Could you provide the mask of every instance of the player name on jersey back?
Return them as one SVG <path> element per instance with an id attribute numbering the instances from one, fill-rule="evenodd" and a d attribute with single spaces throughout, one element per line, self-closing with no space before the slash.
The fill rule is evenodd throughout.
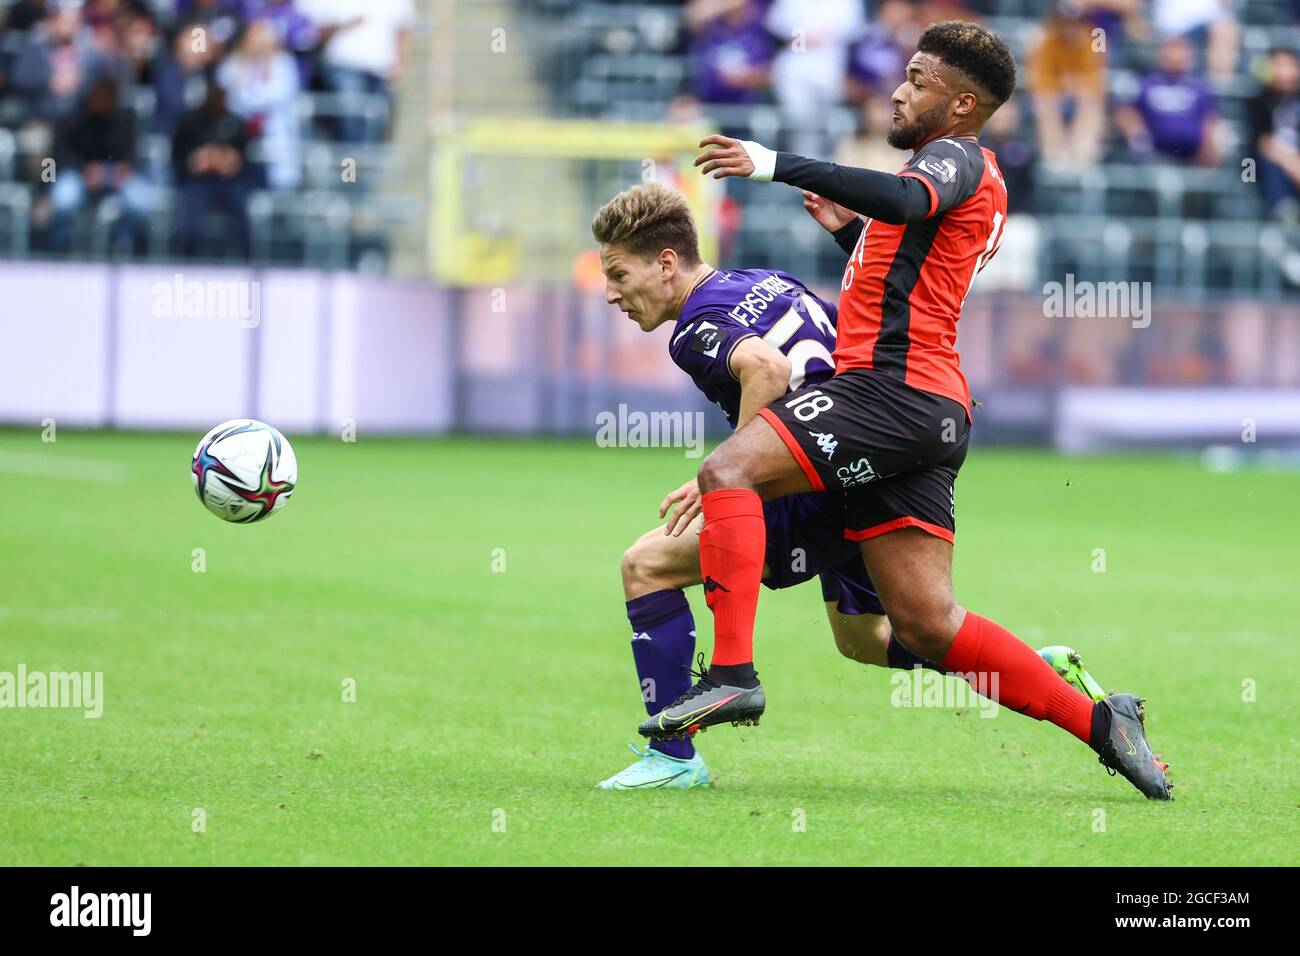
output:
<path id="1" fill-rule="evenodd" d="M 755 337 L 785 355 L 791 364 L 790 388 L 822 381 L 834 374 L 835 325 L 836 307 L 813 294 L 802 282 L 789 274 L 768 270 L 725 270 L 713 272 L 688 296 L 672 334 L 669 349 L 674 362 L 689 374 L 702 393 L 723 410 L 732 426 L 736 426 L 740 404 L 740 385 L 729 364 L 733 350 L 744 340 Z"/>
<path id="2" fill-rule="evenodd" d="M 798 287 L 788 282 L 777 273 L 770 273 L 751 286 L 750 291 L 728 312 L 731 318 L 744 325 L 751 325 L 762 319 L 770 305 L 780 297 L 794 293 Z"/>

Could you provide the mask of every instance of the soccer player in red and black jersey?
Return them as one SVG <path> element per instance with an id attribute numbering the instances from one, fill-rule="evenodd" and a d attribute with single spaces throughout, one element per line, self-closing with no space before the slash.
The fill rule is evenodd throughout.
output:
<path id="1" fill-rule="evenodd" d="M 1097 703 L 1066 683 L 1033 649 L 996 623 L 956 604 L 951 577 L 955 479 L 966 455 L 971 421 L 969 391 L 954 344 L 961 307 L 978 271 L 997 249 L 1007 209 L 1006 190 L 993 153 L 978 144 L 980 128 L 1015 89 L 1015 61 L 1000 37 L 973 22 L 947 21 L 926 29 L 892 98 L 895 112 L 888 142 L 915 154 L 898 175 L 835 166 L 722 136 L 706 137 L 697 165 L 707 174 L 783 182 L 803 189 L 809 211 L 851 251 L 842 282 L 834 378 L 786 395 L 762 411 L 705 459 L 698 476 L 705 521 L 699 544 L 702 579 L 716 628 L 712 664 L 691 689 L 640 726 L 644 736 L 664 736 L 761 714 L 766 702 L 753 665 L 753 629 L 766 540 L 762 500 L 813 490 L 837 488 L 846 492 L 845 536 L 857 541 L 899 641 L 914 653 L 960 675 L 1010 709 L 1057 725 L 1091 746 L 1105 766 L 1120 773 L 1151 799 L 1169 799 L 1171 786 L 1145 738 L 1141 699 L 1117 693 Z"/>

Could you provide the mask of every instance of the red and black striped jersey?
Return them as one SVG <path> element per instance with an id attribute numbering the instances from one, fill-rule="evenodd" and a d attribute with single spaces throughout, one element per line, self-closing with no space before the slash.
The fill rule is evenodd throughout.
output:
<path id="1" fill-rule="evenodd" d="M 880 370 L 920 390 L 952 398 L 970 410 L 969 387 L 961 370 L 955 343 L 961 308 L 977 274 L 997 251 L 1007 213 L 1007 190 L 993 153 L 970 139 L 944 138 L 931 142 L 918 151 L 897 175 L 919 179 L 926 187 L 931 201 L 927 217 L 898 225 L 867 218 L 844 272 L 839 303 L 838 344 L 834 355 L 838 372 L 858 368 Z"/>

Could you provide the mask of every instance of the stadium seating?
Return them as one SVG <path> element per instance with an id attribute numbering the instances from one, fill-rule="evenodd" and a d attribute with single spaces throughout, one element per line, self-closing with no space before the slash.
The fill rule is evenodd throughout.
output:
<path id="1" fill-rule="evenodd" d="M 1256 192 L 1243 182 L 1241 159 L 1249 154 L 1245 127 L 1246 103 L 1259 87 L 1245 67 L 1276 44 L 1300 48 L 1300 32 L 1284 0 L 1266 0 L 1240 9 L 1241 71 L 1218 88 L 1219 108 L 1233 139 L 1219 168 L 1207 169 L 1164 162 L 1134 163 L 1113 130 L 1102 162 L 1086 168 L 1038 165 L 1032 205 L 1040 238 L 1039 275 L 1054 275 L 1088 263 L 1104 262 L 1109 275 L 1125 275 L 1196 296 L 1233 292 L 1273 295 L 1295 286 L 1300 232 L 1294 224 L 1269 222 Z M 684 28 L 673 4 L 548 0 L 535 6 L 533 29 L 545 38 L 547 76 L 555 114 L 641 122 L 663 120 L 671 99 L 689 88 L 690 65 Z M 728 189 L 741 203 L 743 214 L 732 254 L 736 264 L 780 260 L 796 271 L 832 282 L 839 272 L 838 258 L 807 229 L 794 196 L 734 183 Z M 851 132 L 856 121 L 853 109 L 836 105 L 811 116 L 785 116 L 770 98 L 754 106 L 703 105 L 704 116 L 727 134 L 781 145 L 796 125 L 816 124 L 832 143 Z M 990 0 L 970 5 L 1010 43 L 1019 60 L 1050 4 L 1036 0 Z M 1152 62 L 1152 46 L 1126 42 L 1113 55 L 1107 80 L 1111 97 L 1121 98 L 1137 87 L 1139 73 Z M 1022 109 L 1022 131 L 1032 139 L 1032 117 Z M 665 31 L 666 18 L 676 27 Z"/>
<path id="2" fill-rule="evenodd" d="M 381 94 L 328 92 L 307 88 L 297 95 L 296 110 L 301 172 L 298 190 L 253 189 L 247 196 L 252 263 L 265 266 L 384 269 L 389 234 L 422 214 L 420 196 L 377 195 L 368 182 L 398 182 L 397 170 L 422 170 L 425 157 L 404 156 L 383 136 L 390 105 Z M 118 99 L 135 114 L 137 165 L 155 188 L 155 206 L 144 235 L 133 249 L 111 247 L 110 237 L 121 208 L 112 198 L 87 204 L 78 213 L 70 249 L 62 254 L 75 258 L 127 258 L 163 260 L 181 258 L 176 219 L 179 205 L 173 180 L 170 136 L 155 130 L 156 95 L 153 86 L 139 84 L 123 86 Z M 42 198 L 49 189 L 36 171 L 49 150 L 49 142 L 30 141 L 23 131 L 33 107 L 31 102 L 4 82 L 28 42 L 27 33 L 0 29 L 0 252 L 11 257 L 60 255 L 36 245 L 48 213 L 42 214 Z M 244 256 L 223 246 L 224 225 L 218 215 L 203 222 L 199 257 L 224 261 L 242 260 Z M 354 118 L 366 132 L 363 142 L 340 142 L 338 132 L 345 118 Z M 349 178 L 341 172 L 347 160 L 371 175 Z M 260 141 L 253 141 L 248 159 L 261 160 Z"/>

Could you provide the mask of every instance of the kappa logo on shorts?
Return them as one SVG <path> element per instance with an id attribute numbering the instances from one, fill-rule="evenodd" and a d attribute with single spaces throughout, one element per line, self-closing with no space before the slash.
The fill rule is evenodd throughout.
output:
<path id="1" fill-rule="evenodd" d="M 821 433 L 809 432 L 815 439 L 819 447 L 827 457 L 828 461 L 831 460 L 838 444 L 833 433 Z"/>
<path id="2" fill-rule="evenodd" d="M 836 474 L 844 488 L 852 487 L 868 483 L 878 477 L 868 459 L 864 457 L 849 465 L 838 468 Z"/>

